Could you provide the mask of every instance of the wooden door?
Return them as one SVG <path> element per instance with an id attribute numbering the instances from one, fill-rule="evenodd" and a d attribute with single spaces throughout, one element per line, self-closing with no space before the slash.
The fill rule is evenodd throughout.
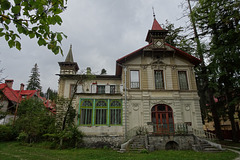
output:
<path id="1" fill-rule="evenodd" d="M 154 133 L 159 134 L 169 135 L 170 134 L 174 134 L 174 128 L 173 113 L 171 107 L 168 106 L 163 104 L 159 104 L 161 105 L 155 105 L 152 109 L 152 120 L 154 128 Z"/>

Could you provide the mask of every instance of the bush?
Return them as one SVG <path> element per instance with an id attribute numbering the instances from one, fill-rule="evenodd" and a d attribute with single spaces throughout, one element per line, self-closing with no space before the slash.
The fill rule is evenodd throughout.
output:
<path id="1" fill-rule="evenodd" d="M 51 146 L 52 150 L 54 148 L 78 148 L 82 146 L 83 145 L 83 141 L 82 139 L 84 135 L 83 132 L 79 131 L 77 127 L 78 126 L 74 126 L 70 128 L 67 128 L 63 131 L 59 131 L 56 133 L 50 134 L 48 133 L 44 135 L 45 139 L 52 142 Z"/>
<path id="2" fill-rule="evenodd" d="M 37 99 L 31 98 L 32 99 L 23 100 L 19 106 L 18 113 L 18 117 L 16 121 L 14 126 L 19 133 L 18 139 L 19 141 L 28 143 L 37 142 L 43 141 L 44 139 L 43 135 L 47 133 L 54 133 L 55 131 L 55 117 L 50 114 L 49 113 L 49 112 L 43 104 L 43 102 Z"/>
<path id="3" fill-rule="evenodd" d="M 0 125 L 0 141 L 10 141 L 15 139 L 16 137 L 15 131 L 14 130 L 12 126 L 6 125 Z"/>

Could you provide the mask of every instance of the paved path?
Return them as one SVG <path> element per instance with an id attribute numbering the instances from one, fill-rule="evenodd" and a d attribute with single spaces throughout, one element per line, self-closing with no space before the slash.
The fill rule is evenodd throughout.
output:
<path id="1" fill-rule="evenodd" d="M 239 154 L 239 156 L 233 160 L 240 160 L 240 151 L 237 150 L 235 149 L 239 149 L 240 150 L 240 147 L 235 147 L 222 145 L 225 149 L 226 147 L 226 149 Z"/>

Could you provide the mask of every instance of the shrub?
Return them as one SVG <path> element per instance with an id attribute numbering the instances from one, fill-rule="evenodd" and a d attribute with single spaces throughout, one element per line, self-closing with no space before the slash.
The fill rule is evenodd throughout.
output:
<path id="1" fill-rule="evenodd" d="M 15 139 L 16 135 L 14 130 L 12 126 L 8 125 L 0 125 L 0 141 L 10 141 Z"/>
<path id="2" fill-rule="evenodd" d="M 15 123 L 15 126 L 14 126 L 19 133 L 18 139 L 21 141 L 24 141 L 28 143 L 37 142 L 44 140 L 43 134 L 50 133 L 54 132 L 55 124 L 55 117 L 49 114 L 49 111 L 44 107 L 43 102 L 37 99 L 32 98 L 32 99 L 25 100 L 19 105 L 18 114 L 18 118 Z"/>

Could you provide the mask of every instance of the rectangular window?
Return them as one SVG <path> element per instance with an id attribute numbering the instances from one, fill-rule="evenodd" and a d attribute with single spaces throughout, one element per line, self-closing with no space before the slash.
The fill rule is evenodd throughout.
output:
<path id="1" fill-rule="evenodd" d="M 186 71 L 178 71 L 178 75 L 179 83 L 180 90 L 188 90 L 189 89 L 188 86 L 187 75 Z"/>
<path id="2" fill-rule="evenodd" d="M 122 122 L 122 101 L 120 100 L 111 100 L 110 103 L 110 124 L 113 125 L 120 125 Z"/>
<path id="3" fill-rule="evenodd" d="M 98 125 L 103 125 L 105 124 L 106 126 L 107 122 L 107 111 L 108 101 L 104 99 L 100 99 L 95 101 L 96 102 L 95 105 L 96 110 L 95 111 L 96 115 L 95 113 L 95 124 Z"/>
<path id="4" fill-rule="evenodd" d="M 157 70 L 154 72 L 155 82 L 155 88 L 158 89 L 164 89 L 164 85 L 163 72 L 162 70 Z"/>
<path id="5" fill-rule="evenodd" d="M 81 109 L 81 111 L 80 124 L 87 125 L 91 125 L 92 121 L 91 122 L 92 116 L 92 109 Z"/>
<path id="6" fill-rule="evenodd" d="M 114 94 L 115 92 L 115 85 L 110 85 L 110 94 Z"/>
<path id="7" fill-rule="evenodd" d="M 131 71 L 130 72 L 131 84 L 130 84 L 132 89 L 139 89 L 140 87 L 139 72 L 140 71 L 135 71 L 137 70 L 133 71 L 135 70 Z"/>
<path id="8" fill-rule="evenodd" d="M 98 125 L 106 124 L 107 122 L 106 123 L 107 117 L 107 109 L 96 109 L 96 115 L 95 124 Z"/>
<path id="9" fill-rule="evenodd" d="M 85 100 L 81 100 L 80 105 L 80 124 L 83 125 L 92 125 L 92 121 L 93 107 L 93 100 L 89 99 L 83 99 Z"/>
<path id="10" fill-rule="evenodd" d="M 110 124 L 118 125 L 121 124 L 121 109 L 111 109 L 110 112 L 111 110 L 110 114 L 111 118 L 110 120 Z"/>
<path id="11" fill-rule="evenodd" d="M 105 92 L 105 85 L 97 85 L 97 93 L 100 94 L 104 94 Z"/>

